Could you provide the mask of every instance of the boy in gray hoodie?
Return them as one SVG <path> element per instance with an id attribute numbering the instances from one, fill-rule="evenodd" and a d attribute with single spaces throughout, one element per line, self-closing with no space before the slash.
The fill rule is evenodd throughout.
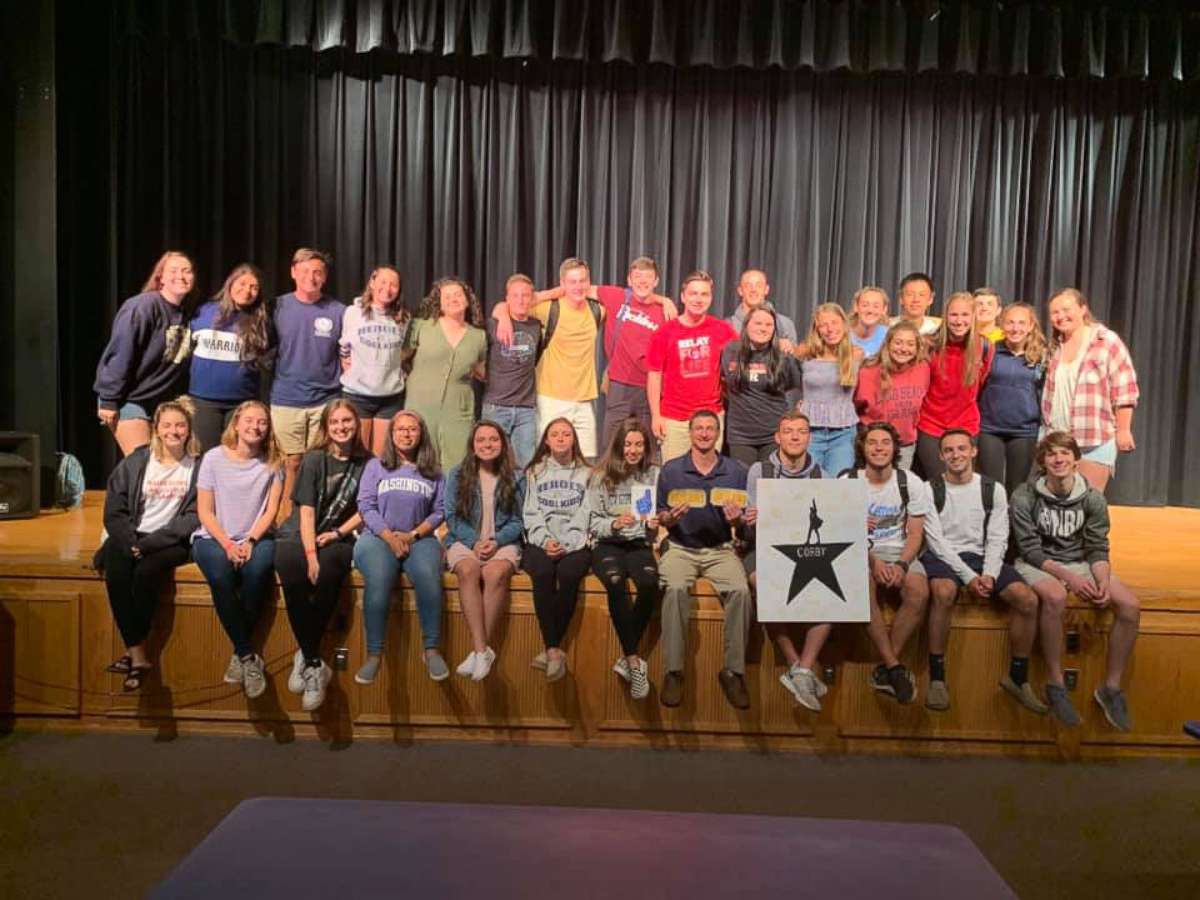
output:
<path id="1" fill-rule="evenodd" d="M 1111 726 L 1126 732 L 1132 728 L 1127 702 L 1121 688 L 1122 675 L 1137 636 L 1140 610 L 1136 596 L 1112 574 L 1109 559 L 1109 521 L 1106 500 L 1078 471 L 1081 450 L 1073 437 L 1063 432 L 1051 432 L 1039 442 L 1035 457 L 1042 474 L 1035 482 L 1022 484 L 1013 494 L 1010 504 L 1011 527 L 1019 550 L 1016 568 L 1040 599 L 1039 628 L 1047 672 L 1046 697 L 1051 713 L 1065 725 L 1079 725 L 1080 719 L 1067 694 L 1062 671 L 1063 617 L 1068 593 L 1098 608 L 1113 607 L 1114 619 L 1109 637 L 1105 680 L 1093 695 Z"/>

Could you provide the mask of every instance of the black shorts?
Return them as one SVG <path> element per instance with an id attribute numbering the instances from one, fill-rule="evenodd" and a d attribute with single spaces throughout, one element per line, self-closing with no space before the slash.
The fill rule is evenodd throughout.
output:
<path id="1" fill-rule="evenodd" d="M 966 586 L 953 568 L 933 553 L 926 551 L 920 556 L 929 580 L 940 579 L 950 580 L 960 587 Z M 996 579 L 993 594 L 997 596 L 1013 583 L 1025 583 L 1015 568 L 1004 562 Z M 959 553 L 960 559 L 976 573 L 982 573 L 984 559 L 979 553 Z"/>
<path id="2" fill-rule="evenodd" d="M 388 396 L 382 396 L 376 397 L 356 394 L 343 390 L 343 398 L 350 402 L 364 419 L 376 419 L 389 420 L 404 408 L 404 392 Z"/>

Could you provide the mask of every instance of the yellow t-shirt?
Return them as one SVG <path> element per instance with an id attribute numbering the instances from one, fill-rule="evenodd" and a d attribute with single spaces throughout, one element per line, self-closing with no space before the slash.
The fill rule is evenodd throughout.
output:
<path id="1" fill-rule="evenodd" d="M 596 348 L 597 326 L 588 302 L 576 309 L 569 301 L 560 299 L 558 319 L 554 333 L 537 366 L 536 373 L 537 392 L 559 400 L 576 402 L 591 401 L 599 395 L 596 374 Z M 548 322 L 552 301 L 542 301 L 530 311 L 545 327 Z"/>
<path id="2" fill-rule="evenodd" d="M 987 338 L 993 345 L 997 345 L 1004 340 L 1005 335 L 1003 330 L 997 326 L 994 326 L 982 332 L 983 336 Z"/>

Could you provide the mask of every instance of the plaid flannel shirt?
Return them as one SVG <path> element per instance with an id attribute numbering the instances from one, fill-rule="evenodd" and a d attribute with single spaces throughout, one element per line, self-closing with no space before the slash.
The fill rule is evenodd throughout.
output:
<path id="1" fill-rule="evenodd" d="M 1092 325 L 1093 334 L 1081 363 L 1071 409 L 1072 434 L 1085 451 L 1099 446 L 1114 438 L 1116 431 L 1115 410 L 1120 407 L 1137 405 L 1139 397 L 1137 378 L 1129 352 L 1117 334 L 1102 325 Z M 1059 346 L 1048 364 L 1042 401 L 1042 419 L 1044 427 L 1049 427 L 1057 370 L 1062 352 Z"/>

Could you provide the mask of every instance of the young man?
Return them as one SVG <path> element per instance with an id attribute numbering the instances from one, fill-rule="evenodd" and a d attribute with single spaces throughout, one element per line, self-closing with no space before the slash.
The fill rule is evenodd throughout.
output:
<path id="1" fill-rule="evenodd" d="M 915 681 L 909 669 L 899 661 L 903 649 L 924 618 L 929 596 L 929 584 L 919 556 L 923 545 L 925 520 L 933 508 L 926 484 L 913 474 L 893 467 L 900 443 L 895 428 L 888 423 L 870 423 L 856 440 L 857 456 L 865 462 L 865 468 L 844 473 L 842 477 L 864 477 L 867 487 L 867 528 L 871 617 L 867 632 L 884 660 L 872 673 L 871 681 L 873 689 L 894 696 L 901 705 L 912 702 L 915 696 Z M 890 633 L 884 623 L 880 602 L 880 594 L 899 595 L 900 605 L 894 617 Z"/>
<path id="2" fill-rule="evenodd" d="M 816 674 L 819 654 L 833 629 L 831 624 L 764 623 L 767 635 L 773 639 L 789 665 L 788 671 L 780 675 L 780 682 L 799 704 L 814 712 L 821 711 L 820 699 L 828 690 Z M 756 522 L 759 483 L 761 479 L 823 478 L 823 472 L 807 451 L 812 436 L 809 418 L 802 412 L 794 411 L 786 414 L 780 420 L 775 437 L 778 449 L 771 453 L 767 462 L 756 462 L 751 465 L 747 478 L 748 518 Z M 756 591 L 756 549 L 754 545 L 754 526 L 743 529 L 750 550 L 743 559 L 751 588 Z M 802 643 L 802 650 L 797 653 L 796 640 Z"/>
<path id="3" fill-rule="evenodd" d="M 483 400 L 482 417 L 499 425 L 508 433 L 517 467 L 524 468 L 532 458 L 539 436 L 537 417 L 536 368 L 543 329 L 541 323 L 529 315 L 534 296 L 532 279 L 518 272 L 507 279 L 504 303 L 511 333 L 507 342 L 499 339 L 500 324 L 494 317 L 487 321 L 488 350 L 487 369 L 488 376 Z"/>
<path id="4" fill-rule="evenodd" d="M 1041 599 L 1040 623 L 1041 644 L 1047 668 L 1046 698 L 1052 714 L 1065 725 L 1079 725 L 1080 719 L 1065 690 L 1062 665 L 1063 643 L 1063 616 L 1068 592 L 1098 608 L 1113 607 L 1114 619 L 1109 638 L 1104 684 L 1093 693 L 1111 726 L 1125 732 L 1133 728 L 1126 699 L 1121 689 L 1121 679 L 1137 637 L 1140 615 L 1138 599 L 1112 574 L 1109 558 L 1109 521 L 1106 500 L 1078 471 L 1081 450 L 1074 438 L 1063 432 L 1051 432 L 1038 443 L 1035 458 L 1042 475 L 1033 482 L 1023 483 L 1014 493 L 1011 504 L 1011 522 L 1019 553 L 1016 568 Z"/>
<path id="5" fill-rule="evenodd" d="M 1003 485 L 974 472 L 974 461 L 978 452 L 968 431 L 950 428 L 940 437 L 939 450 L 946 471 L 929 482 L 937 513 L 926 520 L 926 535 L 931 547 L 921 558 L 928 576 L 932 600 L 929 616 L 929 652 L 930 682 L 925 701 L 927 709 L 945 711 L 951 706 L 945 667 L 945 654 L 951 627 L 951 615 L 961 588 L 965 586 L 973 598 L 980 600 L 998 597 L 1010 606 L 1009 642 L 1011 658 L 1008 672 L 999 685 L 1019 703 L 1039 715 L 1048 712 L 1027 680 L 1029 660 L 1037 629 L 1037 597 L 1013 567 L 1003 562 L 1009 539 L 1008 502 Z"/>
<path id="6" fill-rule="evenodd" d="M 273 318 L 278 344 L 278 353 L 270 399 L 272 427 L 281 448 L 286 455 L 286 479 L 279 514 L 282 521 L 290 513 L 292 489 L 303 454 L 318 433 L 323 406 L 341 392 L 339 343 L 345 305 L 322 292 L 328 273 L 329 257 L 318 249 L 300 248 L 293 255 L 291 271 L 296 290 L 277 298 Z"/>
<path id="7" fill-rule="evenodd" d="M 936 333 L 942 323 L 940 317 L 926 315 L 936 299 L 932 279 L 924 273 L 916 272 L 906 275 L 901 281 L 898 296 L 901 314 L 892 319 L 892 325 L 904 319 L 915 325 L 922 336 L 928 339 Z"/>
<path id="8" fill-rule="evenodd" d="M 697 410 L 711 410 L 718 416 L 718 446 L 723 425 L 720 362 L 722 348 L 737 337 L 729 323 L 707 315 L 712 303 L 713 281 L 708 273 L 697 269 L 685 277 L 681 286 L 682 314 L 661 327 L 652 338 L 647 356 L 648 367 L 647 396 L 651 412 L 653 433 L 662 441 L 662 458 L 665 462 L 685 454 L 690 450 L 690 418 Z"/>
<path id="9" fill-rule="evenodd" d="M 770 286 L 765 272 L 757 269 L 747 269 L 740 276 L 737 292 L 741 302 L 730 317 L 726 320 L 739 336 L 749 312 L 761 307 L 774 308 L 767 298 L 770 292 Z M 783 352 L 791 353 L 799 341 L 795 321 L 776 310 L 776 323 L 780 346 Z"/>
<path id="10" fill-rule="evenodd" d="M 699 576 L 707 579 L 719 593 L 725 614 L 724 663 L 718 679 L 727 700 L 737 709 L 749 709 L 749 698 L 744 681 L 744 658 L 750 611 L 750 593 L 743 568 L 733 548 L 731 528 L 753 524 L 755 514 L 734 500 L 721 501 L 719 489 L 745 491 L 747 471 L 742 464 L 718 453 L 720 426 L 717 414 L 707 409 L 693 413 L 688 423 L 690 451 L 663 465 L 657 484 L 658 523 L 668 530 L 668 541 L 659 562 L 660 580 L 665 589 L 661 616 L 663 649 L 666 671 L 660 695 L 661 704 L 673 708 L 681 703 L 687 634 L 692 606 L 691 590 Z"/>

